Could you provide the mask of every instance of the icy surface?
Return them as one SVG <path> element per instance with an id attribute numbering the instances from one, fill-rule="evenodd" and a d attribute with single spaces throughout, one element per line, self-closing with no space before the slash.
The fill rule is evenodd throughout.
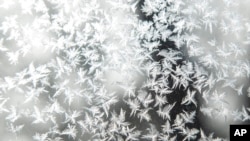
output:
<path id="1" fill-rule="evenodd" d="M 179 140 L 188 141 L 229 140 L 228 129 L 230 124 L 249 124 L 250 116 L 250 89 L 249 85 L 250 65 L 249 59 L 250 29 L 249 9 L 250 1 L 215 0 L 94 0 L 3 0 L 0 4 L 0 130 L 1 140 L 8 141 L 86 141 L 90 140 L 97 141 L 172 141 Z"/>

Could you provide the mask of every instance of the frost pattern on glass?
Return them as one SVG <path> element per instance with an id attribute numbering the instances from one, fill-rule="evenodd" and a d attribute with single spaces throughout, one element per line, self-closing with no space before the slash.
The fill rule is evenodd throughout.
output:
<path id="1" fill-rule="evenodd" d="M 137 0 L 42 0 L 4 0 L 0 5 L 0 130 L 1 140 L 26 141 L 66 141 L 70 140 L 83 141 L 91 140 L 96 141 L 137 141 L 150 140 L 155 141 L 228 140 L 228 132 L 229 124 L 240 123 L 249 123 L 250 117 L 249 99 L 250 95 L 249 79 L 250 71 L 249 57 L 250 31 L 248 12 L 243 10 L 248 5 L 250 1 L 235 2 L 230 0 Z M 210 126 L 216 124 L 216 128 Z"/>

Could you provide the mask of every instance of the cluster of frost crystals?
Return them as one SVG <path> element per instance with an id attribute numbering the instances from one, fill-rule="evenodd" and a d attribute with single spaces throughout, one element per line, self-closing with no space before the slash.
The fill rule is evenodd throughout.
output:
<path id="1" fill-rule="evenodd" d="M 198 78 L 197 83 L 195 81 L 195 86 L 201 95 L 202 99 L 200 111 L 201 111 L 203 115 L 208 116 L 210 119 L 215 118 L 215 123 L 222 127 L 222 130 L 228 128 L 229 124 L 239 123 L 243 122 L 246 123 L 250 121 L 249 96 L 250 91 L 249 86 L 250 65 L 249 58 L 249 43 L 250 36 L 249 23 L 250 21 L 249 16 L 249 12 L 245 12 L 250 3 L 248 0 L 244 1 L 220 0 L 219 1 L 213 0 L 205 1 L 207 0 L 201 0 L 197 2 L 194 0 L 185 0 L 183 3 L 183 8 L 180 12 L 183 17 L 186 26 L 191 25 L 195 25 L 195 29 L 194 27 L 183 33 L 184 40 L 186 44 L 188 55 L 190 60 L 201 66 L 208 72 L 206 76 Z"/>
<path id="2" fill-rule="evenodd" d="M 137 16 L 135 12 L 137 2 L 132 0 L 128 1 L 103 0 L 51 0 L 47 1 L 41 0 L 22 0 L 18 1 L 5 1 L 0 3 L 1 11 L 1 16 L 0 35 L 1 39 L 0 54 L 1 59 L 0 68 L 0 112 L 1 140 L 29 141 L 33 140 L 38 141 L 62 141 L 75 140 L 79 141 L 96 140 L 118 140 L 124 136 L 128 136 L 128 138 L 136 138 L 136 129 L 126 120 L 124 115 L 129 113 L 121 108 L 117 109 L 114 105 L 126 97 L 134 95 L 134 91 L 137 84 L 144 76 L 143 69 L 140 67 L 143 61 L 142 55 L 143 49 L 140 48 L 140 43 L 136 36 L 135 28 L 138 22 Z"/>
<path id="3" fill-rule="evenodd" d="M 250 66 L 248 59 L 248 47 L 250 43 L 250 22 L 245 12 L 240 10 L 250 2 L 236 2 L 228 0 L 147 0 L 141 1 L 133 0 L 6 0 L 0 3 L 0 128 L 1 140 L 12 141 L 86 141 L 90 140 L 97 141 L 157 141 L 226 140 L 226 136 L 221 137 L 203 129 L 205 121 L 200 118 L 215 119 L 212 123 L 222 123 L 247 122 L 250 118 L 248 104 L 246 100 L 250 95 L 250 89 L 248 85 Z"/>
<path id="4" fill-rule="evenodd" d="M 151 58 L 148 77 L 150 82 L 147 87 L 155 96 L 155 103 L 158 116 L 164 119 L 170 131 L 164 133 L 165 126 L 162 126 L 155 138 L 163 141 L 162 134 L 166 140 L 171 140 L 173 136 L 178 140 L 224 140 L 217 137 L 213 137 L 213 133 L 203 133 L 202 126 L 219 132 L 218 135 L 228 138 L 229 124 L 242 123 L 249 123 L 250 119 L 249 96 L 250 91 L 249 84 L 250 67 L 249 60 L 249 22 L 248 13 L 244 11 L 250 3 L 249 1 L 237 2 L 226 0 L 217 1 L 213 0 L 166 0 L 157 0 L 155 1 L 145 0 L 141 10 L 145 16 L 143 22 L 139 23 L 138 34 L 142 42 L 142 46 L 148 49 Z M 196 123 L 199 121 L 201 123 L 199 129 Z M 163 103 L 159 104 L 158 99 Z"/>

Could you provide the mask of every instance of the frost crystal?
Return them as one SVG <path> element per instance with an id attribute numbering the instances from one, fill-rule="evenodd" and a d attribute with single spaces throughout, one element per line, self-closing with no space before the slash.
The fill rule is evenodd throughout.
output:
<path id="1" fill-rule="evenodd" d="M 250 43 L 250 20 L 247 13 L 243 10 L 250 2 L 246 1 L 236 2 L 228 0 L 131 0 L 18 0 L 4 0 L 0 5 L 0 112 L 1 140 L 50 141 L 67 141 L 71 140 L 82 141 L 141 141 L 145 140 L 160 141 L 170 141 L 181 140 L 186 141 L 197 140 L 201 141 L 214 140 L 228 140 L 227 128 L 229 124 L 238 123 L 249 123 L 250 119 L 249 99 L 250 95 L 249 78 L 250 74 L 249 51 L 248 47 Z M 222 128 L 226 132 L 221 132 L 209 125 L 217 123 L 218 128 Z"/>

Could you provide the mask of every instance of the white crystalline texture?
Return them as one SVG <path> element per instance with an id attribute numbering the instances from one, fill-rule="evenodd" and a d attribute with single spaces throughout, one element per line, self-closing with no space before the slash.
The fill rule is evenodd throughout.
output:
<path id="1" fill-rule="evenodd" d="M 244 10 L 250 1 L 214 0 L 87 0 L 3 0 L 0 4 L 0 122 L 0 132 L 1 140 L 50 141 L 74 140 L 81 141 L 94 140 L 117 141 L 164 140 L 168 141 L 181 140 L 185 141 L 198 140 L 228 140 L 229 135 L 225 133 L 229 127 L 228 123 L 249 123 L 250 117 L 249 99 L 250 95 L 249 78 L 250 72 L 249 51 L 248 47 L 250 42 L 250 21 L 248 11 Z M 207 128 L 215 130 L 215 134 L 207 132 Z M 216 134 L 217 129 L 226 130 Z M 216 124 L 216 129 L 209 125 Z"/>

